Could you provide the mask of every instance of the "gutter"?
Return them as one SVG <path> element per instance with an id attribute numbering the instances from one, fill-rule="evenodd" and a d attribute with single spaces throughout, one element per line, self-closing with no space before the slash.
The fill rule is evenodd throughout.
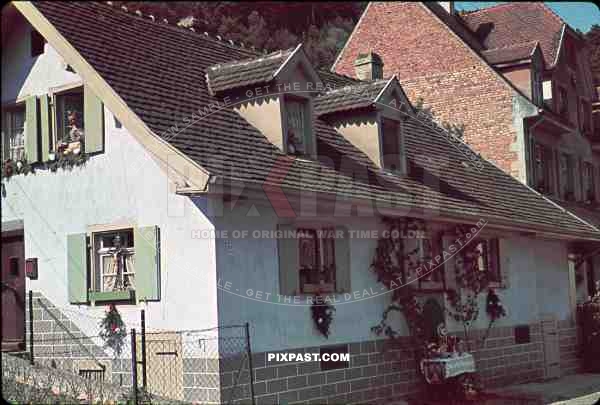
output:
<path id="1" fill-rule="evenodd" d="M 514 232 L 523 236 L 547 238 L 557 240 L 566 240 L 570 241 L 577 240 L 596 242 L 600 242 L 600 229 L 585 221 L 528 186 L 527 187 L 565 213 L 570 215 L 582 223 L 590 227 L 589 234 L 598 233 L 597 237 L 589 236 L 583 236 L 571 233 L 563 234 L 552 231 L 529 227 L 504 221 L 498 222 L 496 217 L 488 222 L 490 228 Z M 281 190 L 285 192 L 282 198 L 267 197 L 261 185 L 256 183 L 244 183 L 240 182 L 240 186 L 233 185 L 232 187 L 251 192 L 247 199 L 263 201 L 267 206 L 271 206 L 278 201 L 284 201 L 288 203 L 300 194 L 302 190 L 286 188 Z M 482 219 L 486 219 L 483 213 L 481 218 L 471 216 L 440 214 L 440 209 L 417 207 L 419 212 L 411 212 L 410 216 L 429 220 L 457 224 L 475 224 Z M 406 209 L 415 208 L 408 205 L 404 205 L 400 207 L 388 207 L 384 202 L 376 202 L 371 199 L 351 199 L 347 203 L 356 206 L 367 206 L 373 208 L 373 202 L 377 207 L 377 213 L 374 212 L 374 217 L 381 216 L 399 217 L 406 216 Z M 225 193 L 222 188 L 214 188 L 218 185 L 223 185 L 222 176 L 212 176 L 212 179 L 203 190 L 192 189 L 182 190 L 177 194 L 190 196 L 199 195 L 210 197 L 224 196 L 231 193 Z M 331 193 L 318 193 L 327 203 L 339 206 L 340 202 L 336 195 Z"/>

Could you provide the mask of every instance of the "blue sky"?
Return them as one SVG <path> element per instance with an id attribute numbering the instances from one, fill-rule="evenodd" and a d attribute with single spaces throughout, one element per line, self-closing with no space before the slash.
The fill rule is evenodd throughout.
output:
<path id="1" fill-rule="evenodd" d="M 544 2 L 566 21 L 571 27 L 579 29 L 586 33 L 594 23 L 600 25 L 600 10 L 597 5 L 591 2 Z M 456 2 L 455 6 L 457 10 L 470 10 L 479 9 L 502 3 L 503 2 Z"/>

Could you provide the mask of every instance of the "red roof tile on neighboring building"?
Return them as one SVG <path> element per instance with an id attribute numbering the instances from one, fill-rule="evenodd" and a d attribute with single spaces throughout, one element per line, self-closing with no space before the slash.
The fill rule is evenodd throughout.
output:
<path id="1" fill-rule="evenodd" d="M 526 42 L 535 41 L 539 42 L 545 62 L 549 66 L 553 65 L 559 48 L 561 32 L 564 22 L 553 12 L 541 2 L 521 2 L 500 5 L 467 13 L 460 16 L 467 25 L 478 37 L 486 49 L 502 48 Z"/>

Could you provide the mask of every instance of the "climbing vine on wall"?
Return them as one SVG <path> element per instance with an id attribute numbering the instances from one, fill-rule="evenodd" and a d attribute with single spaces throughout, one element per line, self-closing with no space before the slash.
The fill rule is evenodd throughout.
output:
<path id="1" fill-rule="evenodd" d="M 416 297 L 414 287 L 409 282 L 414 281 L 417 270 L 426 259 L 420 256 L 417 248 L 406 253 L 404 236 L 411 231 L 425 231 L 425 224 L 423 220 L 408 218 L 384 218 L 384 223 L 387 227 L 387 232 L 382 233 L 382 237 L 379 239 L 371 266 L 371 270 L 375 273 L 378 281 L 391 291 L 391 302 L 384 311 L 380 323 L 371 329 L 376 335 L 384 335 L 392 339 L 400 337 L 400 332 L 394 329 L 389 322 L 389 315 L 393 312 L 401 312 L 404 316 L 408 325 L 411 338 L 416 347 L 424 347 L 425 337 L 423 309 Z"/>
<path id="2" fill-rule="evenodd" d="M 449 290 L 447 294 L 447 300 L 449 304 L 447 311 L 450 317 L 462 324 L 467 350 L 471 350 L 470 329 L 474 321 L 478 319 L 480 311 L 479 304 L 481 294 L 487 290 L 486 311 L 489 320 L 487 330 L 479 345 L 483 346 L 493 324 L 498 319 L 506 315 L 506 311 L 502 305 L 499 297 L 489 286 L 490 282 L 488 273 L 480 270 L 479 266 L 481 253 L 476 243 L 468 243 L 460 248 L 459 253 L 455 256 L 454 265 L 456 288 Z M 467 226 L 460 225 L 455 228 L 456 240 L 467 241 L 473 238 L 473 229 Z"/>

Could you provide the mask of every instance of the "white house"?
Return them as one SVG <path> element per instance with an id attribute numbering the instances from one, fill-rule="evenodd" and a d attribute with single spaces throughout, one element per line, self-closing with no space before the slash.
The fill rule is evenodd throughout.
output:
<path id="1" fill-rule="evenodd" d="M 430 275 L 405 274 L 421 301 L 432 299 L 445 309 L 447 292 L 455 286 L 454 263 L 465 243 L 482 250 L 481 272 L 487 273 L 509 313 L 493 326 L 487 346 L 478 352 L 478 370 L 490 385 L 552 377 L 576 371 L 574 308 L 577 293 L 574 256 L 593 251 L 600 241 L 600 230 L 551 202 L 424 122 L 407 100 L 396 78 L 366 83 L 313 69 L 301 47 L 267 54 L 102 3 L 16 2 L 2 9 L 2 143 L 3 159 L 2 234 L 3 285 L 11 285 L 12 307 L 3 305 L 3 351 L 24 343 L 25 291 L 33 290 L 36 300 L 33 325 L 36 360 L 54 360 L 76 373 L 89 366 L 89 357 L 70 354 L 45 340 L 61 332 L 59 322 L 89 338 L 94 356 L 106 364 L 113 383 L 131 385 L 129 362 L 115 360 L 98 338 L 98 320 L 115 303 L 128 329 L 139 328 L 140 309 L 145 309 L 147 330 L 162 331 L 161 339 L 182 339 L 180 331 L 197 331 L 213 327 L 249 324 L 256 398 L 266 404 L 325 399 L 332 403 L 367 403 L 405 397 L 421 388 L 409 349 L 382 354 L 383 337 L 373 333 L 393 295 L 371 269 L 380 237 L 388 230 L 383 218 L 412 218 L 425 225 L 421 238 L 403 234 L 407 251 L 416 247 L 434 257 L 445 251 L 454 252 Z M 154 367 L 173 370 L 172 378 L 153 392 L 191 401 L 220 402 L 231 393 L 233 372 L 222 362 L 207 372 L 188 361 L 150 355 Z M 268 363 L 265 353 L 286 350 L 319 353 L 330 349 L 350 353 L 350 361 L 331 370 L 323 363 Z M 327 296 L 336 308 L 327 338 L 320 333 L 310 316 L 315 294 Z M 219 329 L 216 351 L 204 357 L 225 358 L 238 350 L 228 345 L 227 329 Z M 460 224 L 476 231 L 457 245 L 454 229 Z M 389 321 L 408 340 L 409 330 L 401 315 Z M 218 376 L 212 386 L 200 384 L 195 376 L 208 372 Z M 37 277 L 24 277 L 23 263 L 37 261 Z M 480 335 L 488 323 L 484 310 L 471 328 Z M 150 391 L 161 384 L 159 371 L 149 378 Z M 242 381 L 238 396 L 250 396 L 247 379 Z M 449 331 L 459 333 L 463 327 L 446 318 Z"/>

